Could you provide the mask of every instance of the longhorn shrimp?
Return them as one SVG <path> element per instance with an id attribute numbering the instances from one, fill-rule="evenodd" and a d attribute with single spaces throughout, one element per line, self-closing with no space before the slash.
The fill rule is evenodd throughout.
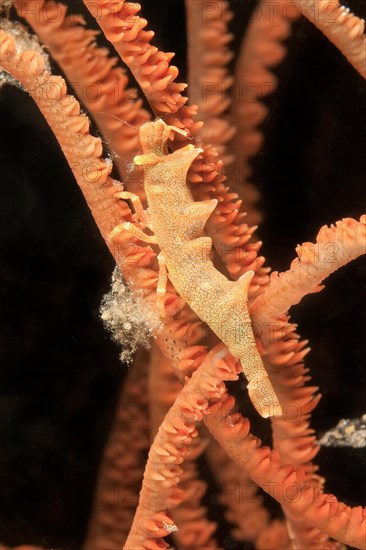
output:
<path id="1" fill-rule="evenodd" d="M 174 128 L 165 124 L 162 119 L 142 125 L 140 129 L 140 141 L 143 153 L 134 158 L 135 164 L 144 166 L 144 186 L 148 204 L 148 217 L 145 212 L 143 223 L 153 231 L 153 236 L 145 234 L 143 230 L 131 224 L 118 226 L 112 231 L 111 238 L 117 239 L 121 231 L 130 231 L 139 239 L 158 244 L 161 251 L 158 257 L 159 262 L 158 301 L 161 312 L 168 275 L 177 291 L 195 312 L 227 346 L 232 355 L 239 358 L 245 375 L 248 381 L 248 391 L 252 402 L 259 414 L 265 417 L 282 415 L 282 409 L 268 376 L 256 346 L 247 305 L 248 287 L 255 272 L 251 271 L 244 274 L 236 281 L 231 281 L 215 268 L 210 258 L 212 239 L 203 232 L 207 220 L 217 205 L 217 199 L 195 202 L 186 183 L 186 174 L 193 161 L 203 149 L 188 145 L 169 154 L 167 145 L 169 136 Z M 126 192 L 121 198 L 128 198 Z"/>

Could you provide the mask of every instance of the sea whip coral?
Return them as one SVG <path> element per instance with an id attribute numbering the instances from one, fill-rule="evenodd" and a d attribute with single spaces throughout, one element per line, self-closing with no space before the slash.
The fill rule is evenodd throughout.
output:
<path id="1" fill-rule="evenodd" d="M 314 438 L 308 427 L 309 414 L 319 399 L 313 399 L 314 388 L 302 386 L 307 380 L 302 360 L 307 351 L 286 316 L 287 309 L 306 293 L 319 290 L 317 285 L 334 269 L 365 252 L 365 216 L 360 221 L 345 219 L 332 228 L 323 228 L 317 239 L 318 246 L 307 243 L 298 248 L 300 261 L 294 262 L 289 272 L 267 279 L 266 272 L 262 270 L 263 260 L 253 257 L 257 281 L 252 293 L 251 313 L 258 339 L 272 383 L 284 401 L 296 402 L 302 411 L 301 419 L 291 426 L 286 416 L 278 428 L 274 422 L 274 442 L 280 453 L 269 453 L 249 432 L 249 424 L 239 414 L 229 414 L 233 399 L 227 398 L 223 380 L 232 378 L 233 369 L 230 356 L 221 379 L 211 372 L 217 365 L 217 351 L 206 354 L 206 349 L 199 344 L 200 322 L 170 286 L 162 307 L 168 312 L 162 330 L 155 330 L 157 341 L 186 386 L 178 397 L 167 421 L 178 412 L 188 423 L 180 425 L 178 448 L 164 439 L 164 423 L 151 450 L 153 464 L 166 461 L 153 455 L 168 456 L 171 467 L 165 467 L 163 473 L 151 474 L 151 460 L 147 468 L 141 502 L 136 518 L 143 516 L 147 519 L 141 524 L 135 522 L 131 535 L 140 547 L 153 548 L 161 546 L 160 536 L 173 532 L 174 523 L 163 509 L 172 507 L 180 499 L 179 491 L 160 495 L 158 515 L 153 515 L 153 505 L 147 504 L 154 488 L 149 482 L 149 476 L 169 488 L 178 483 L 181 470 L 174 465 L 184 459 L 184 442 L 190 443 L 190 433 L 195 433 L 193 424 L 201 420 L 202 411 L 210 411 L 204 417 L 210 430 L 232 459 L 246 468 L 250 476 L 265 489 L 268 484 L 277 484 L 272 494 L 282 503 L 290 525 L 290 534 L 295 548 L 321 544 L 323 548 L 333 547 L 326 534 L 363 549 L 365 538 L 365 514 L 359 507 L 352 510 L 338 503 L 331 495 L 321 495 L 321 482 L 310 462 L 315 455 Z M 5 32 L 2 36 L 2 65 L 27 88 L 36 100 L 58 139 L 104 237 L 131 286 L 141 290 L 151 308 L 155 309 L 157 277 L 154 268 L 155 250 L 138 242 L 140 228 L 137 215 L 143 212 L 130 190 L 109 177 L 110 164 L 100 159 L 102 143 L 89 135 L 87 118 L 81 115 L 77 102 L 66 95 L 64 82 L 45 71 L 41 57 L 35 52 L 17 52 L 11 37 Z M 177 138 L 171 145 L 173 149 L 185 145 L 188 136 L 199 140 L 200 123 L 192 120 L 196 109 L 185 106 L 186 100 L 181 94 L 185 86 L 174 83 L 178 71 L 169 65 L 170 57 L 149 44 L 153 33 L 144 31 L 147 22 L 138 16 L 139 8 L 136 4 L 99 2 L 101 25 L 107 37 L 117 45 L 117 51 L 131 68 L 155 111 L 176 128 Z M 257 252 L 255 246 L 248 244 L 252 231 L 240 222 L 239 205 L 224 184 L 220 170 L 222 166 L 213 147 L 203 144 L 202 157 L 188 176 L 188 183 L 194 186 L 202 180 L 201 191 L 205 198 L 219 198 L 218 211 L 207 224 L 206 229 L 216 247 L 234 238 L 234 244 Z M 324 242 L 338 245 L 336 260 L 330 271 L 317 254 Z M 235 262 L 239 269 L 227 262 L 227 269 L 233 278 L 251 269 L 247 262 Z M 302 497 L 294 501 L 283 497 L 288 487 L 295 485 Z M 129 230 L 116 241 L 110 238 L 112 231 L 122 223 Z M 187 402 L 185 398 L 195 381 L 210 375 L 207 387 L 201 382 Z M 360 22 L 356 30 L 347 36 L 347 44 L 359 38 Z M 277 323 L 274 339 L 269 338 L 266 330 L 273 322 Z M 124 200 L 132 201 L 134 208 L 132 213 Z M 201 200 L 199 185 L 195 197 Z M 174 439 L 176 432 L 168 429 Z M 267 287 L 263 295 L 260 286 Z M 237 239 L 237 232 L 244 237 Z"/>

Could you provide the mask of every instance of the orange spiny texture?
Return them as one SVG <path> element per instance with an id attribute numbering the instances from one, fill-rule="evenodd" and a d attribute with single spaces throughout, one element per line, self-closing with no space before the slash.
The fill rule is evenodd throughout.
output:
<path id="1" fill-rule="evenodd" d="M 130 68 L 157 115 L 162 115 L 168 113 L 176 113 L 178 109 L 182 118 L 184 114 L 184 106 L 188 99 L 180 94 L 186 88 L 186 84 L 179 84 L 175 82 L 178 72 L 177 67 L 169 64 L 174 54 L 161 52 L 150 43 L 155 33 L 144 29 L 149 22 L 139 15 L 140 9 L 140 4 L 130 2 L 109 0 L 96 0 L 98 1 L 84 0 L 85 5 L 97 19 L 105 35 L 114 46 L 122 59 Z M 186 114 L 187 120 L 193 115 L 194 109 L 188 109 Z"/>
<path id="2" fill-rule="evenodd" d="M 366 549 L 366 509 L 359 507 L 351 508 L 340 502 L 332 495 L 322 493 L 318 481 L 314 480 L 310 482 L 306 480 L 305 471 L 301 468 L 296 469 L 292 466 L 283 466 L 278 452 L 265 447 L 261 447 L 261 442 L 249 432 L 248 422 L 239 414 L 230 414 L 230 407 L 226 408 L 219 406 L 215 414 L 206 417 L 205 421 L 211 432 L 235 463 L 245 468 L 253 480 L 268 491 L 268 484 L 271 484 L 270 493 L 297 517 L 301 518 L 321 531 L 314 530 L 315 539 L 308 544 L 321 544 L 323 549 L 336 548 L 333 544 L 324 540 L 324 533 L 344 543 L 362 549 Z M 296 491 L 296 498 L 287 498 L 292 489 Z"/>
<path id="3" fill-rule="evenodd" d="M 116 67 L 117 57 L 110 57 L 108 49 L 96 47 L 97 31 L 85 28 L 86 23 L 82 16 L 68 15 L 66 6 L 35 0 L 17 0 L 14 4 L 20 16 L 25 18 L 48 49 L 53 59 L 58 63 L 73 86 L 78 98 L 92 116 L 104 136 L 108 140 L 113 151 L 117 156 L 117 161 L 122 177 L 127 176 L 127 164 L 139 150 L 138 127 L 150 118 L 149 113 L 141 107 L 142 101 L 138 97 L 137 90 L 128 87 L 128 77 L 122 67 Z"/>
<path id="4" fill-rule="evenodd" d="M 180 483 L 182 491 L 182 502 L 171 512 L 175 523 L 180 528 L 172 535 L 176 545 L 183 550 L 188 549 L 195 543 L 203 548 L 216 548 L 215 532 L 217 528 L 217 524 L 206 517 L 207 510 L 203 503 L 205 492 L 207 485 L 200 477 L 197 459 L 201 456 L 207 445 L 207 439 L 199 432 L 197 437 L 192 440 L 189 453 L 181 466 L 183 470 Z M 170 363 L 163 355 L 157 346 L 153 345 L 151 352 L 151 357 L 149 375 L 149 391 L 152 398 L 150 402 L 150 411 L 151 433 L 152 438 L 155 436 L 166 415 L 181 391 L 181 385 L 171 367 Z"/>
<path id="5" fill-rule="evenodd" d="M 285 462 L 289 461 L 293 464 L 306 464 L 305 469 L 296 474 L 296 481 L 299 482 L 299 488 L 304 489 L 302 501 L 298 506 L 286 506 L 289 515 L 292 515 L 291 520 L 296 523 L 296 513 L 302 513 L 305 519 L 309 521 L 309 525 L 314 525 L 316 529 L 310 529 L 310 537 L 315 544 L 323 544 L 322 548 L 330 548 L 332 543 L 328 542 L 325 535 L 319 528 L 324 528 L 324 532 L 343 540 L 352 544 L 362 545 L 364 533 L 363 511 L 358 509 L 351 511 L 338 503 L 327 495 L 321 497 L 321 510 L 317 507 L 310 503 L 309 509 L 305 509 L 307 505 L 306 498 L 310 496 L 306 493 L 308 486 L 303 485 L 301 475 L 304 479 L 314 471 L 307 467 L 307 462 L 311 460 L 314 449 L 314 439 L 312 433 L 308 432 L 309 428 L 307 422 L 309 413 L 314 407 L 317 401 L 312 399 L 314 389 L 301 387 L 307 380 L 306 373 L 303 369 L 301 362 L 306 350 L 302 350 L 303 344 L 297 341 L 297 336 L 293 328 L 290 329 L 291 337 L 285 341 L 280 337 L 273 346 L 267 360 L 269 371 L 271 368 L 271 362 L 292 367 L 290 372 L 284 376 L 285 383 L 283 385 L 284 400 L 288 399 L 289 392 L 298 405 L 300 404 L 306 417 L 302 423 L 297 427 L 298 431 L 296 435 L 297 440 L 295 445 L 291 447 L 291 442 L 285 442 L 285 448 L 280 450 L 283 456 L 287 454 L 289 458 L 285 458 Z M 104 175 L 108 176 L 107 165 L 101 161 L 98 165 L 100 150 L 100 143 L 94 142 L 92 138 L 88 140 L 87 129 L 84 118 L 80 116 L 74 103 L 70 113 L 80 118 L 73 119 L 70 124 L 63 118 L 58 116 L 58 109 L 52 109 L 49 113 L 41 101 L 41 106 L 43 106 L 46 116 L 48 115 L 48 119 L 60 141 L 66 156 L 70 157 L 71 151 L 77 147 L 77 140 L 71 130 L 76 129 L 76 136 L 81 142 L 83 148 L 86 148 L 86 154 L 80 156 L 74 170 L 76 176 L 79 180 L 83 172 L 78 165 L 79 162 L 85 169 L 85 161 L 91 159 L 96 166 L 92 170 L 88 170 L 89 179 L 84 186 L 85 188 L 85 193 L 91 207 L 97 206 L 94 212 L 101 222 L 102 232 L 112 249 L 117 248 L 119 252 L 116 257 L 124 264 L 126 256 L 123 237 L 116 248 L 116 243 L 110 241 L 109 236 L 108 228 L 111 221 L 118 222 L 122 219 L 135 221 L 129 209 L 122 203 L 120 204 L 114 200 L 119 190 L 115 183 L 108 179 L 104 179 Z M 147 247 L 141 247 L 136 241 L 126 234 L 125 239 L 126 247 L 131 245 L 131 242 L 136 244 L 136 249 L 134 246 L 134 252 L 130 255 L 133 259 L 133 263 L 137 264 L 138 269 L 127 268 L 126 273 L 137 281 L 145 283 L 145 297 L 153 304 L 155 300 L 155 295 L 153 291 L 156 280 L 156 276 L 155 272 L 149 270 L 152 265 L 155 255 L 152 250 Z M 21 55 L 13 59 L 14 65 L 18 65 L 13 72 L 21 79 L 26 80 L 26 74 L 28 70 L 30 78 L 28 83 L 32 84 L 32 79 L 42 76 L 32 73 L 35 63 L 35 56 L 28 52 L 23 59 Z M 269 463 L 272 459 L 272 468 L 266 469 L 266 465 L 259 461 L 254 465 L 253 476 L 256 480 L 264 486 L 273 481 L 273 475 L 276 474 L 276 468 L 279 464 L 277 455 L 273 454 L 270 457 Z M 183 354 L 176 341 L 173 339 L 172 332 L 168 330 L 165 334 L 170 334 L 169 339 L 169 343 L 165 346 L 172 360 L 175 360 L 177 365 L 177 358 L 173 355 L 177 351 L 180 361 Z M 166 308 L 178 314 L 181 310 L 182 305 L 178 297 L 172 295 L 170 302 L 166 302 Z M 303 264 L 311 264 L 311 258 L 312 252 L 307 245 L 303 245 L 302 254 L 301 253 Z M 277 315 L 285 315 L 287 310 L 295 301 L 291 292 L 287 294 L 292 297 L 289 299 L 285 308 L 281 305 L 277 304 Z M 182 332 L 187 331 L 187 326 L 182 319 L 175 319 L 182 326 L 175 326 L 175 337 Z M 169 531 L 169 516 L 164 515 L 164 511 L 158 520 L 163 522 L 162 528 L 166 531 Z M 233 415 L 228 417 L 228 422 L 231 428 L 235 428 L 236 423 L 240 424 L 242 422 L 239 417 Z M 68 135 L 57 134 L 57 125 L 66 126 L 72 137 L 71 141 Z M 361 239 L 361 244 L 358 248 L 356 254 L 352 254 L 346 255 L 344 263 L 364 252 Z M 100 173 L 102 173 L 101 181 L 102 185 L 98 190 L 98 185 L 92 185 L 90 181 L 96 174 L 99 178 Z M 238 439 L 247 437 L 248 433 L 245 436 L 243 431 L 239 430 L 239 433 L 234 434 L 235 444 L 239 447 Z M 219 430 L 215 430 L 221 443 L 225 446 L 226 439 Z M 290 285 L 291 289 L 299 291 L 295 287 L 300 285 L 299 281 L 295 278 Z M 354 227 L 359 223 L 354 220 L 347 220 L 348 227 Z M 52 85 L 57 88 L 60 84 L 63 88 L 63 84 L 58 80 L 51 80 Z M 311 488 L 315 487 L 317 492 L 320 487 L 320 480 L 315 478 L 315 483 Z M 214 181 L 216 177 L 215 170 L 208 169 L 207 173 L 212 176 Z M 36 82 L 41 90 L 46 83 L 41 80 Z M 203 349 L 199 348 L 196 353 L 201 360 Z M 229 195 L 228 204 L 234 199 L 225 189 L 224 194 Z M 155 88 L 150 90 L 152 94 L 158 90 L 158 86 L 155 82 Z M 270 289 L 276 289 L 274 277 Z M 173 74 L 168 67 L 166 71 L 173 79 Z M 281 425 L 277 431 L 279 435 L 278 439 L 281 439 Z M 163 69 L 164 63 L 161 66 L 160 76 L 165 74 Z M 169 494 L 164 504 L 169 507 Z M 30 66 L 21 67 L 22 60 Z M 141 39 L 144 37 L 138 31 L 136 36 Z M 137 19 L 133 19 L 137 29 L 139 29 Z M 127 42 L 129 37 L 133 40 L 133 34 L 127 34 Z M 112 214 L 111 218 L 107 212 L 110 206 Z M 235 208 L 231 212 L 231 216 L 236 216 Z M 272 376 L 276 379 L 276 372 L 271 371 Z M 264 337 L 263 342 L 263 348 L 267 345 Z M 277 493 L 275 496 L 281 500 L 281 495 Z M 7 49 L 7 45 L 5 45 L 5 53 L 10 53 Z M 266 297 L 267 301 L 269 300 L 270 290 Z M 249 459 L 248 470 L 252 466 Z M 364 219 L 361 219 L 361 226 L 364 225 Z M 255 447 L 259 446 L 258 442 L 254 442 Z M 109 197 L 113 195 L 113 200 L 109 201 Z M 262 450 L 262 455 L 266 457 L 266 453 Z M 169 345 L 174 345 L 169 352 Z M 192 370 L 192 363 L 187 371 Z M 249 436 L 249 444 L 253 441 Z M 151 544 L 154 545 L 156 541 L 152 540 Z M 237 460 L 242 465 L 243 460 Z M 118 206 L 118 211 L 115 207 L 116 202 Z M 128 23 L 127 19 L 121 23 Z M 346 230 L 345 232 L 349 238 L 350 236 Z M 301 520 L 298 527 L 301 529 Z M 166 81 L 167 86 L 171 81 Z M 148 268 L 145 272 L 142 268 Z M 340 522 L 336 526 L 336 520 Z M 328 506 L 330 500 L 332 505 Z M 308 528 L 305 523 L 305 530 Z M 342 521 L 346 524 L 342 526 Z M 157 537 L 147 537 L 153 539 Z M 104 199 L 109 196 L 108 200 Z M 112 216 L 115 211 L 116 215 Z M 200 363 L 199 359 L 196 364 Z M 168 58 L 164 58 L 166 62 Z M 61 104 L 57 104 L 59 108 Z M 242 268 L 242 264 L 238 267 Z M 286 280 L 286 276 L 282 277 Z M 305 292 L 309 292 L 308 288 Z M 185 311 L 189 315 L 188 310 Z M 195 340 L 194 336 L 191 340 Z M 287 433 L 285 437 L 289 437 Z M 121 7 L 122 3 L 118 5 Z M 233 455 L 235 459 L 235 452 Z"/>
<path id="6" fill-rule="evenodd" d="M 294 324 L 290 322 L 287 313 L 289 308 L 300 301 L 306 294 L 322 290 L 320 283 L 332 273 L 350 261 L 365 253 L 366 249 L 366 217 L 362 216 L 359 222 L 352 219 L 342 220 L 329 228 L 325 226 L 319 231 L 315 243 L 306 243 L 296 248 L 298 256 L 292 263 L 289 270 L 279 275 L 275 271 L 271 276 L 270 283 L 263 295 L 257 298 L 251 309 L 251 315 L 262 344 L 266 352 L 264 361 L 271 380 L 285 413 L 283 418 L 273 418 L 272 423 L 274 449 L 278 451 L 283 461 L 304 466 L 308 479 L 316 479 L 322 487 L 324 480 L 317 475 L 317 468 L 312 461 L 319 451 L 314 430 L 310 426 L 310 414 L 319 402 L 322 395 L 316 395 L 317 387 L 305 385 L 311 380 L 303 361 L 309 350 L 307 341 L 301 341 Z M 298 544 L 307 545 L 310 540 L 323 540 L 321 531 L 316 532 L 302 520 L 293 516 L 285 507 L 284 509 L 292 527 L 293 536 Z"/>
<path id="7" fill-rule="evenodd" d="M 221 345 L 221 349 L 215 349 L 207 355 L 201 366 L 194 372 L 190 380 L 177 397 L 161 425 L 150 451 L 144 477 L 139 506 L 128 538 L 125 545 L 125 550 L 132 550 L 136 548 L 144 548 L 154 550 L 167 546 L 160 538 L 172 533 L 177 529 L 171 517 L 164 512 L 165 507 L 174 508 L 182 499 L 182 491 L 176 487 L 184 471 L 180 466 L 184 461 L 194 438 L 198 435 L 196 425 L 205 416 L 210 415 L 212 410 L 220 404 L 225 404 L 228 397 L 224 380 L 237 380 L 240 367 L 231 358 L 225 359 L 227 352 Z"/>
<path id="8" fill-rule="evenodd" d="M 235 126 L 226 114 L 231 102 L 228 91 L 235 82 L 228 69 L 228 63 L 233 56 L 228 44 L 234 37 L 228 30 L 228 24 L 233 16 L 229 9 L 229 4 L 224 0 L 215 3 L 214 10 L 210 8 L 204 0 L 186 0 L 188 53 L 188 60 L 189 74 L 188 79 L 190 100 L 198 106 L 200 120 L 204 123 L 198 137 L 200 144 L 215 146 L 224 164 L 234 159 L 226 154 L 226 145 L 235 132 Z"/>
<path id="9" fill-rule="evenodd" d="M 2 66 L 23 83 L 34 98 L 54 132 L 80 186 L 97 224 L 125 278 L 142 291 L 147 301 L 154 305 L 154 298 L 157 275 L 153 268 L 155 254 L 150 247 L 140 246 L 136 239 L 127 235 L 124 240 L 121 236 L 118 244 L 110 240 L 109 236 L 113 228 L 123 221 L 132 220 L 132 214 L 126 202 L 116 199 L 115 195 L 121 192 L 122 186 L 108 175 L 112 166 L 100 157 L 102 149 L 101 139 L 92 137 L 88 132 L 89 122 L 86 116 L 80 114 L 80 106 L 74 98 L 66 94 L 66 85 L 61 77 L 55 77 L 45 71 L 43 61 L 40 55 L 35 51 L 17 52 L 14 40 L 9 34 L 2 32 L 1 37 Z M 196 365 L 202 355 L 203 347 L 194 346 L 201 334 L 200 323 L 187 309 L 181 299 L 172 292 L 167 295 L 168 310 L 172 319 L 159 334 L 160 345 L 182 376 Z"/>
<path id="10" fill-rule="evenodd" d="M 241 196 L 246 196 L 245 207 L 248 214 L 246 220 L 250 225 L 257 224 L 261 221 L 261 215 L 256 206 L 258 199 L 258 190 L 249 180 L 252 173 L 250 161 L 261 149 L 264 141 L 264 134 L 260 127 L 268 115 L 268 109 L 264 102 L 265 98 L 274 92 L 278 84 L 278 80 L 273 70 L 277 67 L 287 54 L 285 41 L 291 33 L 291 21 L 288 16 L 289 8 L 287 0 L 282 0 L 271 6 L 264 0 L 258 4 L 252 16 L 246 33 L 241 45 L 235 69 L 235 84 L 234 89 L 235 99 L 232 103 L 230 113 L 236 123 L 237 130 L 229 146 L 229 150 L 233 155 L 235 163 L 232 168 L 235 174 L 234 189 Z M 271 12 L 269 17 L 269 8 Z"/>
<path id="11" fill-rule="evenodd" d="M 356 16 L 347 8 L 341 5 L 338 0 L 319 0 L 313 3 L 307 0 L 295 0 L 303 14 L 323 32 L 327 37 L 331 41 L 336 45 L 347 59 L 364 78 L 366 77 L 366 38 L 364 34 L 365 26 L 365 21 Z"/>
<path id="12" fill-rule="evenodd" d="M 122 388 L 117 409 L 115 422 L 106 445 L 107 449 L 101 467 L 93 510 L 88 528 L 88 532 L 83 545 L 83 549 L 104 550 L 113 544 L 117 548 L 126 541 L 138 503 L 138 497 L 148 450 L 150 446 L 148 380 L 149 354 L 145 351 L 137 357 L 129 372 L 128 377 Z"/>
<path id="13" fill-rule="evenodd" d="M 141 5 L 123 1 L 100 0 L 96 1 L 84 0 L 85 5 L 96 17 L 101 28 L 123 60 L 129 67 L 144 93 L 156 115 L 162 116 L 165 122 L 183 129 L 188 132 L 189 139 L 194 140 L 202 127 L 202 122 L 194 120 L 197 109 L 195 105 L 186 105 L 188 98 L 182 95 L 187 85 L 174 82 L 178 75 L 178 69 L 170 64 L 173 54 L 163 52 L 151 44 L 154 35 L 153 31 L 146 31 L 147 21 L 139 15 Z M 249 243 L 255 228 L 248 227 L 242 220 L 244 213 L 239 211 L 241 203 L 235 193 L 230 193 L 230 189 L 226 186 L 222 160 L 218 158 L 217 150 L 208 143 L 187 174 L 196 200 L 218 199 L 218 206 L 206 226 L 218 254 L 226 266 L 231 276 L 237 278 L 248 270 L 254 270 L 255 274 L 251 292 L 255 292 L 267 283 L 266 271 L 261 269 L 265 258 L 257 256 L 261 243 Z M 208 16 L 206 34 L 215 31 L 217 24 L 216 18 Z M 221 71 L 229 60 L 228 56 L 220 55 Z M 176 134 L 175 139 L 179 144 L 187 143 L 187 138 Z M 230 137 L 230 132 L 226 132 L 225 144 Z M 221 131 L 219 126 L 214 132 Z M 222 12 L 226 12 L 225 6 Z"/>

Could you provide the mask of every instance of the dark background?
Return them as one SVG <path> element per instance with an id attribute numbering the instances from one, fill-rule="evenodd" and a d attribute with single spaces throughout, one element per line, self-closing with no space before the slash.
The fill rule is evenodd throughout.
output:
<path id="1" fill-rule="evenodd" d="M 0 253 L 1 306 L 0 311 L 0 540 L 9 544 L 29 543 L 74 549 L 81 546 L 87 524 L 99 461 L 112 420 L 120 383 L 126 370 L 118 360 L 118 349 L 110 340 L 97 314 L 101 298 L 108 289 L 113 263 L 56 142 L 33 102 L 19 89 L 6 87 L 1 90 L 0 115 L 1 124 Z M 366 84 L 331 44 L 306 20 L 295 23 L 286 60 L 276 72 L 281 82 L 276 92 L 267 102 L 271 112 L 263 127 L 267 137 L 264 147 L 254 163 L 254 178 L 261 190 L 264 221 L 260 229 L 264 253 L 273 269 L 285 270 L 294 256 L 295 244 L 313 240 L 321 225 L 346 217 L 358 218 L 365 210 L 366 106 Z M 306 361 L 323 396 L 312 423 L 320 434 L 343 418 L 353 418 L 365 413 L 366 378 L 365 371 L 365 261 L 361 258 L 333 275 L 322 293 L 307 297 L 292 313 L 302 336 L 310 339 L 312 350 Z M 351 505 L 363 503 L 366 487 L 365 450 L 321 449 L 318 461 L 328 480 L 327 489 Z M 175 63 L 181 68 L 181 80 L 186 77 L 183 2 L 144 1 L 143 14 L 157 34 L 155 42 L 166 51 L 177 51 Z M 236 34 L 236 49 L 254 2 L 238 1 L 232 3 L 236 15 L 231 27 Z M 347 3 L 358 15 L 366 17 L 366 7 L 360 2 Z M 67 2 L 75 13 L 83 10 L 80 1 Z M 227 541 L 224 524 L 219 534 Z"/>

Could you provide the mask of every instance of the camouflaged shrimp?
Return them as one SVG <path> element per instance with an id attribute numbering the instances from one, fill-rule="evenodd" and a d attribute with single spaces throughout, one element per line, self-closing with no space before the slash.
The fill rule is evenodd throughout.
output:
<path id="1" fill-rule="evenodd" d="M 239 358 L 248 383 L 249 396 L 258 412 L 265 417 L 282 414 L 281 407 L 265 369 L 256 346 L 247 305 L 248 288 L 254 273 L 250 271 L 244 274 L 235 282 L 228 279 L 215 268 L 210 258 L 212 239 L 204 234 L 204 227 L 207 220 L 217 205 L 217 199 L 195 202 L 186 183 L 186 174 L 192 162 L 202 150 L 192 145 L 188 145 L 169 154 L 167 144 L 169 136 L 174 128 L 166 124 L 159 118 L 157 121 L 144 124 L 140 130 L 140 138 L 143 154 L 135 157 L 134 162 L 138 165 L 143 165 L 145 174 L 144 187 L 149 206 L 148 213 L 144 212 L 136 197 L 133 198 L 136 211 L 144 225 L 153 230 L 154 236 L 149 236 L 133 224 L 127 223 L 116 226 L 110 237 L 116 239 L 120 233 L 127 230 L 142 240 L 159 245 L 161 251 L 158 257 L 159 263 L 158 302 L 162 311 L 168 271 L 169 277 L 177 291 L 187 302 L 195 313 L 200 317 L 227 346 L 232 354 Z M 132 199 L 132 194 L 121 192 L 119 197 Z"/>

